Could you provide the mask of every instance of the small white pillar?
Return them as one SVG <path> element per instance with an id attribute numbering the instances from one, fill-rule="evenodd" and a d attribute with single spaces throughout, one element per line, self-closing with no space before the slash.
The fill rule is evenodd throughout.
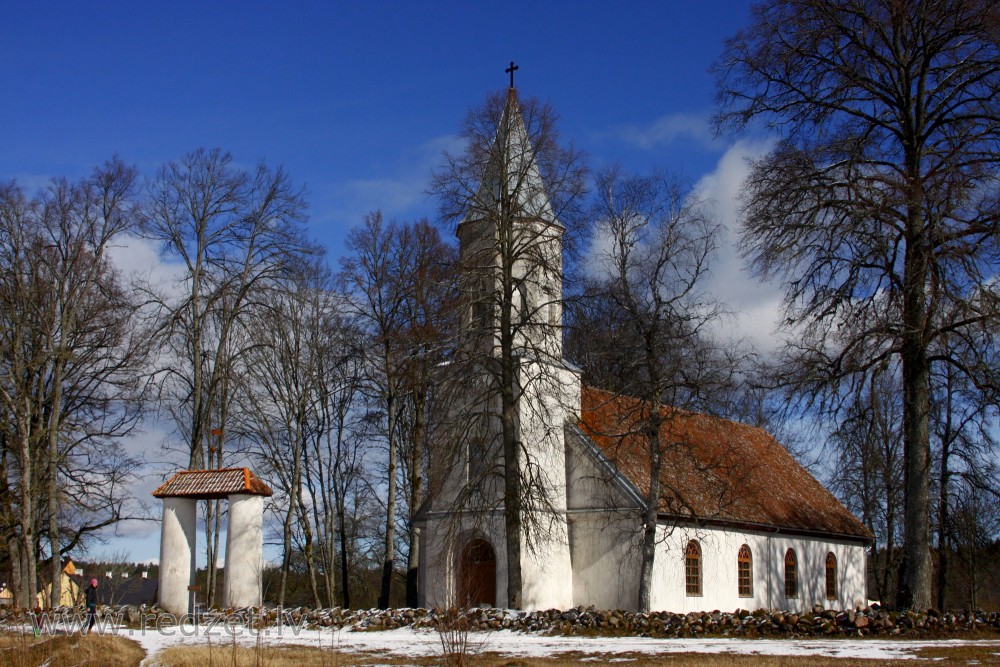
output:
<path id="1" fill-rule="evenodd" d="M 225 606 L 235 608 L 261 605 L 262 595 L 263 496 L 258 495 L 234 494 L 229 496 L 227 540 L 224 576 Z"/>
<path id="2" fill-rule="evenodd" d="M 164 497 L 161 530 L 161 541 L 159 575 L 159 606 L 168 612 L 179 616 L 189 612 L 190 593 L 187 587 L 192 584 L 195 570 L 197 511 L 197 502 L 194 498 L 174 497 Z"/>

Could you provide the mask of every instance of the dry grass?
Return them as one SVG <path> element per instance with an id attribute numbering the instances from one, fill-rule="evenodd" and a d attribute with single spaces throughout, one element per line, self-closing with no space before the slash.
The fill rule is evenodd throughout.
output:
<path id="1" fill-rule="evenodd" d="M 145 652 L 136 642 L 116 636 L 43 635 L 36 638 L 31 634 L 5 633 L 0 635 L 0 667 L 34 667 L 45 664 L 49 667 L 74 667 L 88 665 L 104 667 L 137 667 L 145 656 Z"/>
<path id="2" fill-rule="evenodd" d="M 493 653 L 465 657 L 468 667 L 560 667 L 607 664 L 611 658 L 616 661 L 612 664 L 628 667 L 843 667 L 847 665 L 866 667 L 915 667 L 913 660 L 865 660 L 825 657 L 734 655 L 687 653 L 652 655 L 633 653 L 616 654 L 591 653 L 581 651 L 545 658 L 514 658 Z M 207 647 L 181 647 L 171 648 L 158 655 L 158 662 L 165 667 L 326 667 L 377 665 L 416 665 L 429 667 L 447 664 L 444 658 L 395 657 L 370 652 L 348 653 L 331 648 L 322 650 L 310 647 L 235 647 L 222 645 L 213 647 L 210 657 Z M 1000 648 L 993 646 L 944 646 L 915 651 L 915 655 L 925 660 L 934 660 L 935 664 L 986 665 L 1000 665 Z"/>
<path id="3" fill-rule="evenodd" d="M 210 647 L 205 646 L 191 647 L 170 647 L 157 654 L 157 662 L 164 667 L 338 667 L 350 665 L 390 664 L 401 664 L 371 655 L 348 653 L 330 649 L 294 646 L 268 646 L 248 647 L 223 644 Z M 413 664 L 414 660 L 408 659 L 404 664 Z"/>

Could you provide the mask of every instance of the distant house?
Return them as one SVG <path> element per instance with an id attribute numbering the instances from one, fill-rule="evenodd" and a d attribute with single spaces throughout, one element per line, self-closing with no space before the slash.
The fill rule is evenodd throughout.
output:
<path id="1" fill-rule="evenodd" d="M 60 597 L 59 606 L 69 607 L 81 603 L 80 583 L 73 578 L 78 573 L 72 560 L 67 560 L 61 572 Z M 52 585 L 49 581 L 36 593 L 36 606 L 42 608 L 50 607 Z"/>

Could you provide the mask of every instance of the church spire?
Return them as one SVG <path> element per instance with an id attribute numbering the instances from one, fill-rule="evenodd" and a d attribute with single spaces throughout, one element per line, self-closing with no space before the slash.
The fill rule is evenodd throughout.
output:
<path id="1" fill-rule="evenodd" d="M 534 102 L 527 102 L 528 117 L 535 125 L 528 125 L 515 88 L 510 86 L 505 97 L 493 98 L 489 116 L 495 125 L 489 139 L 483 133 L 482 176 L 458 230 L 462 263 L 469 268 L 464 278 L 471 301 L 464 323 L 472 345 L 498 350 L 501 321 L 499 308 L 513 308 L 514 321 L 503 325 L 515 329 L 514 346 L 553 359 L 561 359 L 562 227 L 557 220 L 543 180 L 532 139 L 532 130 L 539 132 Z M 506 71 L 512 78 L 517 66 L 513 62 Z"/>

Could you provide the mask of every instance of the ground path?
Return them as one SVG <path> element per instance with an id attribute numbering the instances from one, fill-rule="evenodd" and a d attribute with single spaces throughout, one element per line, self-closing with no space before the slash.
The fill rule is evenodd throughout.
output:
<path id="1" fill-rule="evenodd" d="M 771 656 L 821 656 L 846 659 L 915 659 L 917 650 L 934 647 L 984 646 L 1000 656 L 1000 640 L 928 640 L 832 639 L 659 639 L 635 637 L 593 638 L 558 636 L 544 636 L 506 631 L 491 633 L 470 633 L 471 642 L 481 651 L 513 657 L 542 657 L 573 653 L 582 653 L 604 658 L 631 653 L 664 655 L 673 653 L 737 654 Z M 405 629 L 370 632 L 352 632 L 347 630 L 279 628 L 272 627 L 263 631 L 259 641 L 268 645 L 291 644 L 351 652 L 370 652 L 403 658 L 441 655 L 441 642 L 437 631 Z M 149 667 L 156 665 L 156 655 L 165 648 L 178 645 L 225 646 L 237 642 L 244 645 L 255 645 L 259 634 L 244 627 L 208 629 L 186 625 L 159 630 L 148 629 L 144 631 L 120 627 L 112 630 L 115 634 L 138 641 L 148 653 L 143 664 Z"/>

